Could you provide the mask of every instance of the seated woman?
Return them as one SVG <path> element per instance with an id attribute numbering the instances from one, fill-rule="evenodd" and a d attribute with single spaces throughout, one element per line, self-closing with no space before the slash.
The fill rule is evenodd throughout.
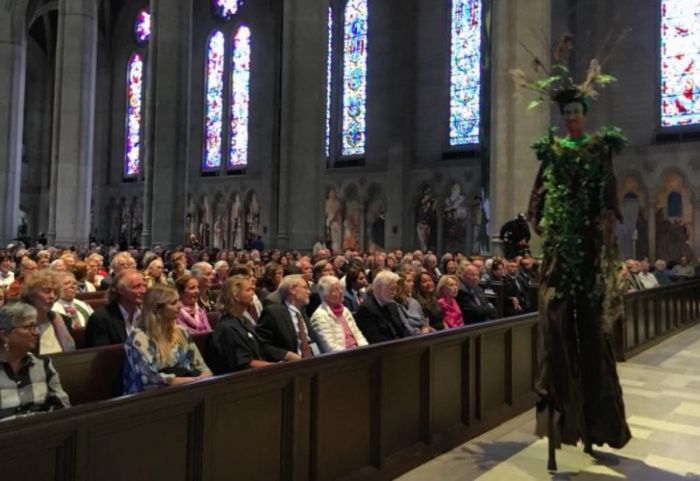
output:
<path id="1" fill-rule="evenodd" d="M 362 303 L 366 297 L 367 278 L 364 271 L 356 266 L 352 266 L 347 271 L 345 279 L 345 289 L 343 295 L 343 304 L 354 314 Z"/>
<path id="2" fill-rule="evenodd" d="M 81 261 L 77 261 L 73 267 L 70 272 L 72 272 L 75 277 L 77 284 L 77 292 L 83 293 L 84 292 L 95 292 L 96 290 L 95 286 L 91 283 L 87 281 L 88 270 L 88 266 L 87 262 Z"/>
<path id="3" fill-rule="evenodd" d="M 245 315 L 252 305 L 255 294 L 253 284 L 248 276 L 240 275 L 234 275 L 227 279 L 219 295 L 219 301 L 222 311 L 222 318 L 218 321 L 207 348 L 206 357 L 216 374 L 223 374 L 251 368 L 263 367 L 286 359 L 288 353 L 283 354 L 277 349 L 270 349 L 256 333 L 255 326 Z"/>
<path id="4" fill-rule="evenodd" d="M 343 288 L 338 278 L 334 276 L 323 276 L 317 284 L 322 303 L 315 311 L 310 319 L 310 323 L 317 336 L 322 352 L 334 352 L 367 345 L 368 343 L 360 330 L 357 326 L 353 316 L 349 309 L 343 305 Z"/>
<path id="5" fill-rule="evenodd" d="M 211 376 L 211 372 L 204 362 L 198 349 L 186 329 L 176 324 L 176 320 L 180 307 L 180 300 L 176 290 L 167 286 L 156 285 L 145 294 L 142 307 L 140 321 L 141 329 L 134 329 L 128 337 L 124 346 L 126 357 L 124 366 L 123 389 L 125 394 L 136 393 L 150 388 L 188 383 L 200 379 Z"/>
<path id="6" fill-rule="evenodd" d="M 181 307 L 177 316 L 177 323 L 181 326 L 187 329 L 190 334 L 201 332 L 210 332 L 212 329 L 207 316 L 207 312 L 200 306 L 197 301 L 200 295 L 199 288 L 199 282 L 197 278 L 189 274 L 186 274 L 179 277 L 175 283 L 181 302 Z"/>
<path id="7" fill-rule="evenodd" d="M 143 267 L 144 278 L 149 289 L 155 285 L 168 285 L 168 281 L 164 273 L 164 264 L 162 258 L 156 255 L 144 256 Z"/>
<path id="8" fill-rule="evenodd" d="M 444 330 L 443 316 L 442 309 L 437 301 L 435 284 L 431 276 L 428 273 L 420 272 L 414 276 L 414 297 L 418 302 L 422 309 L 424 318 L 427 318 L 431 327 L 437 330 Z"/>
<path id="9" fill-rule="evenodd" d="M 413 298 L 413 269 L 405 265 L 399 275 L 398 288 L 394 299 L 397 305 L 400 316 L 402 320 L 412 335 L 424 334 L 436 330 L 428 324 L 427 318 L 423 315 L 423 311 L 417 300 Z"/>
<path id="10" fill-rule="evenodd" d="M 441 308 L 443 313 L 443 320 L 445 327 L 449 328 L 460 327 L 464 325 L 463 314 L 456 300 L 459 287 L 459 279 L 454 275 L 443 275 L 440 280 L 437 287 L 438 293 L 438 297 L 437 301 Z"/>
<path id="11" fill-rule="evenodd" d="M 284 274 L 284 270 L 282 266 L 275 262 L 271 262 L 266 265 L 262 276 L 258 282 L 258 290 L 256 294 L 263 303 L 266 300 L 267 296 L 276 290 L 280 283 Z"/>
<path id="12" fill-rule="evenodd" d="M 78 291 L 78 283 L 74 275 L 70 272 L 66 272 L 57 274 L 61 286 L 59 300 L 52 306 L 52 311 L 59 314 L 70 317 L 72 321 L 71 325 L 72 329 L 78 329 L 85 328 L 87 320 L 94 311 L 91 306 L 75 297 Z"/>
<path id="13" fill-rule="evenodd" d="M 52 308 L 57 300 L 62 286 L 56 274 L 49 269 L 32 272 L 22 285 L 21 300 L 33 306 L 37 312 L 37 319 L 40 333 L 38 345 L 35 353 L 42 355 L 76 350 L 75 343 L 72 336 L 73 328 L 73 321 L 71 317 L 54 312 Z"/>
<path id="14" fill-rule="evenodd" d="M 18 302 L 0 308 L 0 419 L 40 411 L 49 411 L 70 406 L 69 400 L 61 385 L 59 377 L 49 358 L 40 359 L 33 354 L 39 337 L 39 328 L 37 322 L 37 312 L 35 308 L 25 303 Z"/>

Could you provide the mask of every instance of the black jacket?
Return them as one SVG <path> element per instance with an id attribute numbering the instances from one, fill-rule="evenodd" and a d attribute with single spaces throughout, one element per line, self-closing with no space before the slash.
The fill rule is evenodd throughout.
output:
<path id="1" fill-rule="evenodd" d="M 124 343 L 127 337 L 126 322 L 122 315 L 117 302 L 112 302 L 96 310 L 89 318 L 86 326 L 85 339 L 86 347 L 93 347 L 112 344 L 117 344 Z"/>
<path id="2" fill-rule="evenodd" d="M 392 302 L 382 306 L 379 304 L 374 295 L 368 295 L 355 314 L 356 323 L 366 339 L 370 344 L 402 338 L 411 336 L 409 331 L 401 319 L 396 304 Z"/>

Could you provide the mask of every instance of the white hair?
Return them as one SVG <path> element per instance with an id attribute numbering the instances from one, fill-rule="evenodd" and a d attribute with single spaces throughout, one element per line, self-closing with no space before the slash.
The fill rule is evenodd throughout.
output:
<path id="1" fill-rule="evenodd" d="M 382 287 L 398 281 L 399 279 L 399 275 L 389 270 L 380 270 L 375 276 L 373 280 L 372 286 L 375 291 Z"/>
<path id="2" fill-rule="evenodd" d="M 330 292 L 333 287 L 337 285 L 341 285 L 340 280 L 336 277 L 331 275 L 327 275 L 320 278 L 317 284 L 317 286 L 321 299 L 325 301 L 326 297 Z"/>

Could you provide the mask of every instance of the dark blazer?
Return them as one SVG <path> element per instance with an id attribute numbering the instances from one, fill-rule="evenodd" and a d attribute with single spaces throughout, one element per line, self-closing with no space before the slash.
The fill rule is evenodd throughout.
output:
<path id="1" fill-rule="evenodd" d="M 270 352 L 263 340 L 258 335 L 254 326 L 246 319 L 239 319 L 227 314 L 219 320 L 207 344 L 205 351 L 205 361 L 215 374 L 223 374 L 242 370 L 247 368 L 249 363 L 254 360 L 279 361 L 285 359 L 283 354 L 280 358 L 278 349 L 276 358 L 274 352 Z"/>
<path id="2" fill-rule="evenodd" d="M 256 331 L 262 341 L 267 344 L 270 355 L 277 359 L 284 359 L 287 352 L 298 353 L 300 342 L 295 329 L 294 325 L 297 321 L 293 319 L 287 308 L 286 303 L 279 304 L 273 303 L 265 306 L 261 314 L 256 327 Z M 310 343 L 315 342 L 315 338 L 308 319 L 304 312 L 304 309 L 300 309 L 303 318 Z"/>
<path id="3" fill-rule="evenodd" d="M 408 337 L 411 335 L 407 328 L 401 319 L 396 304 L 392 302 L 383 306 L 379 304 L 374 295 L 368 295 L 362 304 L 358 309 L 354 316 L 357 324 L 366 339 L 370 344 Z"/>
<path id="4" fill-rule="evenodd" d="M 344 306 L 348 308 L 351 312 L 351 313 L 355 314 L 359 308 L 361 304 L 357 300 L 350 290 L 346 289 L 343 292 L 343 302 Z M 367 295 L 360 290 L 359 294 L 362 299 L 362 303 L 366 299 Z"/>
<path id="5" fill-rule="evenodd" d="M 469 288 L 461 281 L 456 300 L 462 312 L 464 323 L 466 324 L 485 321 L 496 316 L 496 309 L 486 298 L 481 288 L 477 286 L 472 289 Z"/>
<path id="6" fill-rule="evenodd" d="M 86 347 L 92 347 L 113 344 L 125 343 L 127 337 L 126 326 L 126 322 L 122 315 L 117 302 L 109 303 L 95 311 L 89 318 L 86 326 L 85 339 Z"/>

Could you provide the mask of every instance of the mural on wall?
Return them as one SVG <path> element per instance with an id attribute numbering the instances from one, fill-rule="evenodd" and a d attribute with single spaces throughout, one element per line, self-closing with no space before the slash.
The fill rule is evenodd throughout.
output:
<path id="1" fill-rule="evenodd" d="M 218 194 L 214 210 L 213 233 L 212 246 L 220 249 L 227 247 L 228 217 L 226 206 L 222 195 Z"/>
<path id="2" fill-rule="evenodd" d="M 361 241 L 362 213 L 362 206 L 358 198 L 357 190 L 354 186 L 350 186 L 345 193 L 345 214 L 343 222 L 343 250 L 360 250 L 362 245 Z"/>
<path id="3" fill-rule="evenodd" d="M 232 200 L 229 218 L 229 248 L 242 249 L 244 245 L 243 238 L 242 206 L 239 194 L 235 193 Z"/>
<path id="4" fill-rule="evenodd" d="M 433 194 L 433 190 L 431 184 L 425 184 L 422 188 L 422 193 L 417 202 L 415 209 L 416 233 L 417 245 L 419 249 L 426 251 L 436 251 L 437 247 L 437 202 Z"/>
<path id="5" fill-rule="evenodd" d="M 465 197 L 462 192 L 462 188 L 459 182 L 454 182 L 450 188 L 449 194 L 444 202 L 443 209 L 443 235 L 444 251 L 449 252 L 464 251 L 466 242 L 467 226 L 467 209 Z"/>
<path id="6" fill-rule="evenodd" d="M 648 220 L 646 215 L 648 204 L 646 190 L 640 184 L 636 177 L 632 175 L 620 178 L 619 187 L 619 205 L 623 220 L 618 224 L 617 232 L 619 252 L 622 258 L 635 258 L 639 259 L 649 256 Z"/>
<path id="7" fill-rule="evenodd" d="M 185 245 L 192 245 L 196 239 L 197 225 L 197 213 L 193 198 L 190 193 L 188 196 L 186 218 L 186 222 Z"/>
<path id="8" fill-rule="evenodd" d="M 337 194 L 336 189 L 331 187 L 327 192 L 324 209 L 325 214 L 326 234 L 327 244 L 329 240 L 333 252 L 338 252 L 341 250 L 342 240 L 342 203 Z"/>
<path id="9" fill-rule="evenodd" d="M 691 247 L 693 240 L 693 217 L 692 194 L 682 177 L 678 174 L 673 173 L 666 176 L 656 198 L 656 208 L 655 212 L 656 222 L 656 257 L 668 260 L 677 260 L 682 254 L 693 260 L 693 251 Z"/>
<path id="10" fill-rule="evenodd" d="M 366 213 L 366 230 L 368 234 L 367 250 L 371 252 L 384 250 L 385 246 L 385 227 L 386 201 L 380 187 L 373 186 L 369 191 Z"/>
<path id="11" fill-rule="evenodd" d="M 139 197 L 134 197 L 132 200 L 132 207 L 130 240 L 130 244 L 135 245 L 140 245 L 140 238 L 143 228 L 143 214 L 142 199 Z"/>
<path id="12" fill-rule="evenodd" d="M 199 206 L 197 216 L 198 223 L 197 230 L 197 242 L 202 246 L 209 246 L 211 239 L 212 216 L 210 202 L 207 196 L 204 194 Z"/>
<path id="13" fill-rule="evenodd" d="M 246 212 L 246 231 L 245 235 L 246 243 L 251 242 L 261 235 L 260 226 L 260 206 L 257 195 L 254 191 L 249 197 L 248 206 Z"/>
<path id="14" fill-rule="evenodd" d="M 485 207 L 481 196 L 477 194 L 473 196 L 472 200 L 469 206 L 469 212 L 471 253 L 484 255 L 488 253 L 489 247 L 489 243 L 487 227 L 488 220 Z"/>

